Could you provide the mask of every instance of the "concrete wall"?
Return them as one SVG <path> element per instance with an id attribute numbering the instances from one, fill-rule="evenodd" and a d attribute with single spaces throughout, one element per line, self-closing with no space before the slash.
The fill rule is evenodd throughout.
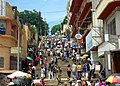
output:
<path id="1" fill-rule="evenodd" d="M 17 46 L 17 40 L 12 37 L 8 36 L 4 35 L 6 36 L 0 36 L 0 57 L 4 57 L 4 68 L 0 68 L 1 69 L 9 69 L 10 67 L 10 59 L 11 51 L 11 47 Z"/>
<path id="2" fill-rule="evenodd" d="M 9 3 L 6 2 L 6 16 L 12 19 L 13 17 L 13 13 L 12 8 Z"/>

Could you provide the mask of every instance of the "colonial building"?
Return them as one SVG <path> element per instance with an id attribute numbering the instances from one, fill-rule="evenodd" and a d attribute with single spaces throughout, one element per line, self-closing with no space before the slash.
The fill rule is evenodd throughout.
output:
<path id="1" fill-rule="evenodd" d="M 20 52 L 19 50 L 20 56 L 19 54 L 20 60 L 19 59 L 20 64 L 20 68 L 21 66 L 21 61 L 25 59 L 27 55 L 27 41 L 26 36 L 25 27 L 23 27 L 22 23 L 19 18 L 18 20 L 17 14 L 16 11 L 17 13 L 17 8 L 16 6 L 12 6 L 8 3 L 3 0 L 2 1 L 0 10 L 1 8 L 2 10 L 1 9 L 0 22 L 0 70 L 15 70 L 17 69 L 17 65 L 18 49 L 18 29 L 20 33 L 19 32 L 20 41 L 19 39 L 20 47 Z"/>

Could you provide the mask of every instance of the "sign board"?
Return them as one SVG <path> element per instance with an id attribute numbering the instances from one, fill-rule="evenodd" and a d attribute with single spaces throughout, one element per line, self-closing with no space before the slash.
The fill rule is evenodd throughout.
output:
<path id="1" fill-rule="evenodd" d="M 77 39 L 79 39 L 83 36 L 80 34 L 76 34 L 75 37 Z"/>
<path id="2" fill-rule="evenodd" d="M 18 54 L 18 47 L 11 47 L 11 53 L 14 54 Z M 20 48 L 20 54 L 21 52 L 21 46 Z"/>
<path id="3" fill-rule="evenodd" d="M 5 34 L 6 30 L 5 27 L 6 29 L 6 25 L 5 21 L 1 20 L 0 21 L 0 34 Z"/>
<path id="4" fill-rule="evenodd" d="M 93 44 L 92 37 L 92 31 L 90 31 L 88 35 L 86 37 L 86 52 L 87 52 L 91 49 L 93 48 Z"/>

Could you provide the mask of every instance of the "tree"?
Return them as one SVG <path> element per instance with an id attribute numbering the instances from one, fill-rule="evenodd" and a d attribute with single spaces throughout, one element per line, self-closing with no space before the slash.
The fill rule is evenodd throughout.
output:
<path id="1" fill-rule="evenodd" d="M 60 24 L 56 24 L 58 25 L 54 25 L 51 30 L 51 34 L 53 35 L 54 34 L 58 31 L 60 31 Z"/>
<path id="2" fill-rule="evenodd" d="M 63 24 L 67 24 L 68 20 L 68 18 L 69 17 L 65 16 L 64 20 L 59 24 L 53 26 L 51 30 L 51 34 L 53 35 L 54 34 L 58 31 L 61 31 L 61 29 L 63 26 Z"/>
<path id="3" fill-rule="evenodd" d="M 68 17 L 66 15 L 62 23 L 63 24 L 67 24 L 68 20 Z"/>
<path id="4" fill-rule="evenodd" d="M 47 23 L 45 22 L 41 16 L 41 15 L 38 14 L 40 13 L 35 10 L 31 11 L 27 10 L 23 10 L 25 11 L 19 12 L 18 16 L 19 14 L 19 17 L 23 19 L 23 23 L 28 25 L 31 31 L 36 33 L 36 32 L 40 30 L 34 30 L 36 29 L 31 26 L 32 24 L 34 27 L 34 24 L 36 28 L 39 29 L 40 27 L 41 31 L 42 29 L 41 34 L 38 35 L 44 35 L 44 33 L 43 33 L 45 29 L 44 30 L 45 26 L 46 23 L 46 26 L 47 32 L 49 28 Z M 40 22 L 40 26 L 39 24 Z M 39 21 L 39 22 L 38 23 L 38 21 Z"/>

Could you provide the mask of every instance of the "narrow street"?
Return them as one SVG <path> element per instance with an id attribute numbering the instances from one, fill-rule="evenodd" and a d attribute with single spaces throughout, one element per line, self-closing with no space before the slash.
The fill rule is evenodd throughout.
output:
<path id="1" fill-rule="evenodd" d="M 0 86 L 34 86 L 38 84 L 44 86 L 120 86 L 120 0 L 0 0 Z"/>
<path id="2" fill-rule="evenodd" d="M 68 62 L 64 61 L 61 60 L 63 59 L 58 59 L 58 65 L 60 66 L 62 70 L 61 83 L 58 85 L 58 83 L 57 79 L 48 79 L 48 70 L 47 73 L 47 77 L 45 79 L 46 86 L 64 86 L 63 85 L 66 81 L 68 85 L 69 86 L 69 81 L 67 77 L 67 68 L 68 64 L 72 64 L 72 60 L 70 58 Z M 37 73 L 40 77 L 40 71 L 41 69 L 39 64 L 36 68 L 36 75 Z M 49 56 L 46 54 L 44 55 L 48 57 L 47 69 L 48 68 L 48 64 L 51 59 L 52 57 L 53 59 L 53 56 Z M 41 43 L 40 43 L 41 45 L 43 44 Z M 44 52 L 45 52 L 45 51 L 43 48 Z M 42 42 L 45 40 L 41 41 Z M 71 79 L 72 81 L 72 78 Z M 53 84 L 53 82 L 54 82 L 54 83 Z"/>

